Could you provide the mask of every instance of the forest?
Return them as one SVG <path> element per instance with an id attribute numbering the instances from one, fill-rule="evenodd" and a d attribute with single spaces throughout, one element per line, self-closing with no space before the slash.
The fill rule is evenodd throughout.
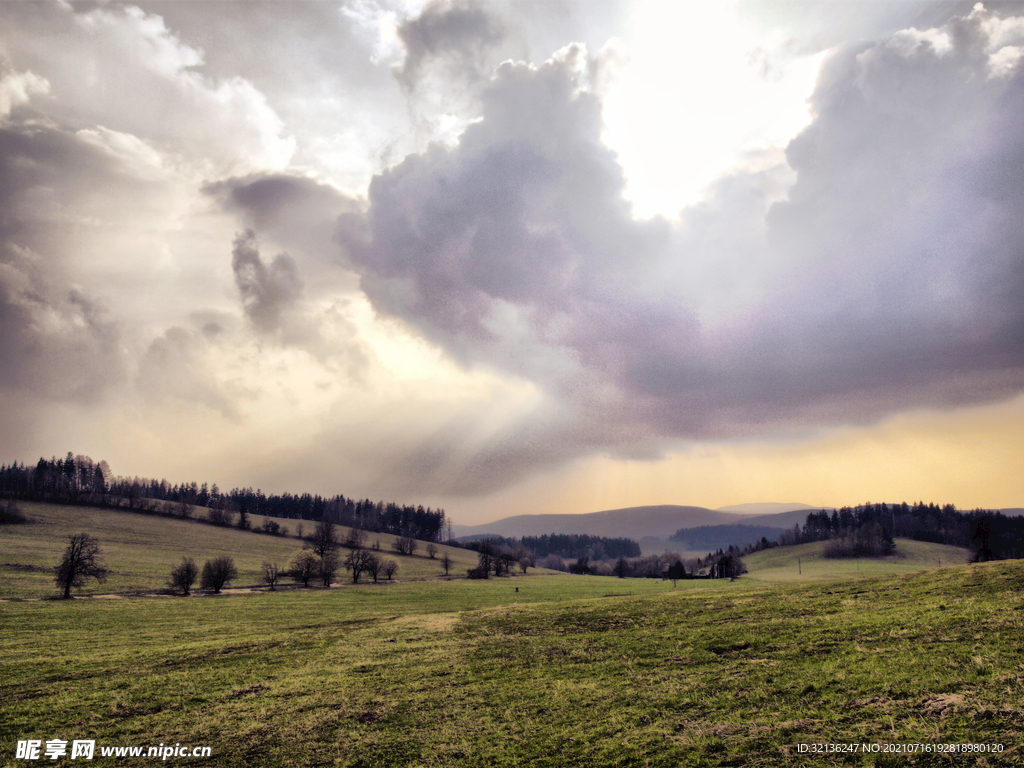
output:
<path id="1" fill-rule="evenodd" d="M 97 506 L 125 506 L 131 510 L 152 511 L 156 502 L 177 504 L 185 517 L 191 508 L 199 507 L 236 512 L 243 517 L 251 514 L 302 520 L 324 520 L 369 531 L 409 536 L 424 541 L 442 541 L 447 538 L 445 510 L 417 505 L 406 505 L 390 502 L 351 499 L 339 494 L 330 498 L 308 493 L 265 494 L 259 489 L 235 488 L 225 494 L 214 484 L 192 482 L 172 485 L 165 480 L 119 477 L 113 475 L 107 462 L 69 452 L 65 458 L 40 459 L 35 465 L 18 464 L 0 465 L 0 496 L 6 498 Z"/>
<path id="2" fill-rule="evenodd" d="M 1012 517 L 995 510 L 976 509 L 969 511 L 960 511 L 952 504 L 940 505 L 921 501 L 913 504 L 902 503 L 871 503 L 809 513 L 803 526 L 796 524 L 792 529 L 784 531 L 773 540 L 763 537 L 760 541 L 735 549 L 742 555 L 777 546 L 786 546 L 821 541 L 828 542 L 823 552 L 824 556 L 833 558 L 886 556 L 895 552 L 895 539 L 901 538 L 960 547 L 972 550 L 976 562 L 1024 557 L 1024 517 Z M 673 537 L 688 533 L 684 529 Z"/>

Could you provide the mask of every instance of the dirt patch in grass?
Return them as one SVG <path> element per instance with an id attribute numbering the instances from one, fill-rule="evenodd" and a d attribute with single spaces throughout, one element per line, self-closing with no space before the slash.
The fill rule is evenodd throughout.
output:
<path id="1" fill-rule="evenodd" d="M 965 698 L 962 694 L 940 694 L 929 699 L 924 703 L 923 712 L 930 715 L 939 715 L 944 717 L 954 711 L 964 708 Z"/>

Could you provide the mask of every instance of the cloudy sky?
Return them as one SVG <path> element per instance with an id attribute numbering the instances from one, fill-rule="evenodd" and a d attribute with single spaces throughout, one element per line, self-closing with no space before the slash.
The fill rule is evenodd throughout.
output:
<path id="1" fill-rule="evenodd" d="M 516 513 L 575 512 L 660 502 L 717 506 L 760 500 L 834 504 L 925 499 L 971 507 L 1024 506 L 1024 6 L 943 2 L 641 2 L 574 0 L 76 3 L 55 1 L 0 4 L 0 451 L 5 462 L 73 451 L 107 459 L 115 473 L 440 505 L 459 523 L 477 523 Z"/>

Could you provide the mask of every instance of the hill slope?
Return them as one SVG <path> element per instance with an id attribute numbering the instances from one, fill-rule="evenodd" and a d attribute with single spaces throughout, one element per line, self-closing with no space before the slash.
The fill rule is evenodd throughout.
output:
<path id="1" fill-rule="evenodd" d="M 822 541 L 765 550 L 743 557 L 751 579 L 759 581 L 786 582 L 821 579 L 844 579 L 916 571 L 969 563 L 972 556 L 970 550 L 939 544 L 902 539 L 896 539 L 896 555 L 881 558 L 827 559 L 822 554 L 826 542 Z"/>
<path id="2" fill-rule="evenodd" d="M 149 592 L 165 589 L 170 569 L 185 556 L 191 556 L 201 566 L 206 559 L 224 555 L 234 558 L 239 574 L 232 587 L 259 585 L 264 561 L 278 562 L 283 567 L 295 551 L 303 547 L 303 541 L 294 537 L 270 536 L 188 520 L 120 510 L 26 502 L 18 502 L 22 511 L 34 521 L 30 524 L 0 526 L 0 598 L 21 597 L 49 597 L 55 595 L 52 569 L 63 553 L 69 535 L 85 531 L 99 540 L 104 564 L 113 571 L 103 584 L 91 579 L 77 595 Z M 398 579 L 434 578 L 443 572 L 439 563 L 426 557 L 422 543 L 414 556 L 401 556 L 392 551 L 393 535 L 367 532 L 366 546 L 379 539 L 382 554 L 399 562 Z M 467 568 L 477 565 L 477 553 L 438 544 L 438 558 L 446 551 L 455 563 L 452 573 L 464 576 Z M 276 519 L 294 534 L 301 521 L 308 536 L 312 532 L 315 522 Z M 339 570 L 337 583 L 351 581 L 344 570 Z M 252 515 L 252 526 L 260 526 L 265 517 Z M 338 537 L 342 540 L 350 529 L 338 526 Z"/>

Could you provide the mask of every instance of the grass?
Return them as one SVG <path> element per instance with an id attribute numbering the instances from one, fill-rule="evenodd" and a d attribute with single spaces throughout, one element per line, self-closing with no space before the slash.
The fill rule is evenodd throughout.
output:
<path id="1" fill-rule="evenodd" d="M 771 582 L 790 582 L 855 578 L 903 573 L 953 565 L 961 565 L 970 562 L 972 554 L 969 550 L 951 546 L 903 539 L 897 539 L 895 555 L 883 558 L 828 559 L 822 554 L 826 541 L 765 550 L 743 557 L 752 580 Z"/>
<path id="2" fill-rule="evenodd" d="M 798 760 L 801 765 L 946 765 L 950 761 L 926 755 L 797 757 L 796 744 L 812 742 L 900 743 L 979 742 L 1002 744 L 1006 752 L 977 759 L 979 766 L 1019 763 L 1024 677 L 1019 648 L 1024 613 L 1024 566 L 1015 562 L 945 568 L 931 572 L 806 585 L 760 584 L 749 580 L 683 583 L 675 590 L 663 582 L 560 575 L 473 582 L 421 582 L 218 597 L 14 602 L 0 605 L 3 647 L 1 736 L 5 765 L 14 765 L 14 741 L 29 738 L 96 739 L 99 745 L 189 744 L 213 748 L 203 765 L 316 766 L 769 766 Z"/>

